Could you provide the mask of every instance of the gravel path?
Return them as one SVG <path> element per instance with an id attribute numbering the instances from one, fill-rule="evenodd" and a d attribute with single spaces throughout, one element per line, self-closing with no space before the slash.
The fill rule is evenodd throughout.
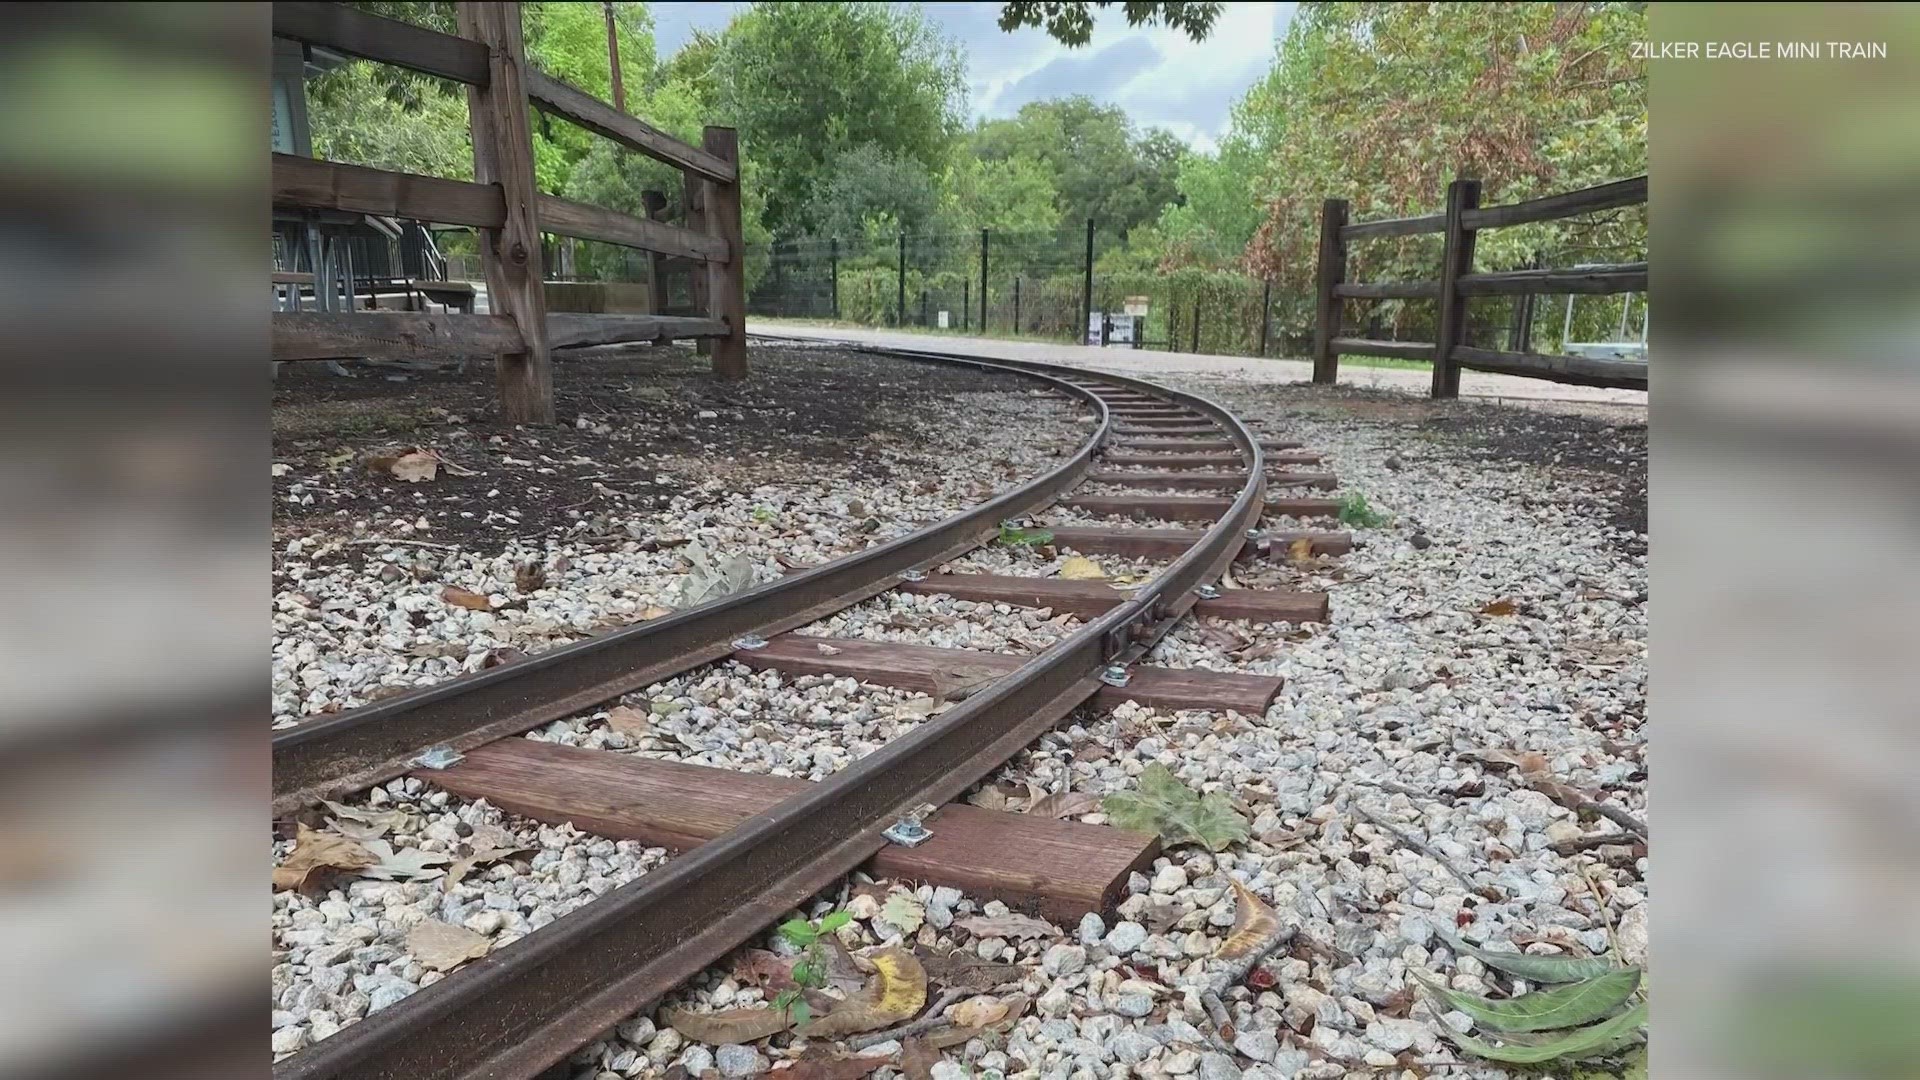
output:
<path id="1" fill-rule="evenodd" d="M 1458 1057 L 1442 1031 L 1467 1019 L 1435 1009 L 1407 973 L 1436 971 L 1458 989 L 1485 995 L 1497 982 L 1480 961 L 1452 953 L 1436 930 L 1542 951 L 1619 952 L 1645 961 L 1645 850 L 1609 820 L 1582 820 L 1548 796 L 1565 784 L 1645 820 L 1645 634 L 1644 425 L 1458 403 L 1441 406 L 1378 394 L 1199 380 L 1186 384 L 1312 449 L 1386 521 L 1353 531 L 1361 546 L 1341 558 L 1256 564 L 1236 572 L 1242 586 L 1326 589 L 1334 599 L 1330 626 L 1213 622 L 1179 627 L 1149 657 L 1156 664 L 1285 675 L 1288 685 L 1264 716 L 1086 709 L 1009 763 L 973 799 L 1018 810 L 1040 793 L 1125 791 L 1148 764 L 1161 763 L 1199 791 L 1226 793 L 1249 821 L 1251 838 L 1218 853 L 1179 845 L 1133 882 L 1116 916 L 1025 938 L 968 932 L 964 920 L 1005 910 L 946 889 L 856 879 L 810 906 L 809 916 L 840 907 L 856 916 L 838 935 L 851 950 L 895 941 L 931 963 L 954 952 L 1012 965 L 973 990 L 1011 1008 L 992 1030 L 949 1048 L 931 1076 L 1195 1076 L 1209 1079 L 1421 1074 Z M 665 854 L 527 822 L 400 781 L 357 805 L 409 811 L 393 835 L 425 851 L 516 844 L 534 853 L 476 870 L 463 884 L 359 882 L 317 897 L 276 893 L 275 1050 L 283 1052 L 437 977 L 408 946 L 407 928 L 426 919 L 450 920 L 497 944 L 661 863 Z M 533 738 L 778 775 L 824 777 L 920 723 L 939 705 L 917 695 L 825 677 L 790 678 L 724 663 L 652 686 L 625 703 L 651 715 L 645 736 L 613 731 L 603 709 L 531 732 Z M 881 596 L 802 632 L 1024 652 L 1072 630 L 1070 616 L 925 596 Z M 626 1022 L 573 1057 L 575 1077 L 746 1075 L 824 1048 L 787 1034 L 744 1046 L 689 1043 L 659 1009 Z M 1230 879 L 1253 889 L 1295 934 L 1251 976 L 1221 995 L 1236 1036 L 1226 1054 L 1193 980 L 1205 977 L 1235 915 Z M 772 996 L 751 967 L 722 963 L 668 1002 L 698 1009 L 747 1007 Z M 1068 552 L 994 545 L 955 561 L 949 571 L 1056 574 Z M 1159 563 L 1100 557 L 1115 579 L 1151 573 Z M 1552 846 L 1604 835 L 1619 842 L 1562 856 Z M 900 1075 L 899 1043 L 862 1050 L 892 1058 L 875 1076 Z M 1501 1070 L 1466 1063 L 1443 1074 L 1500 1077 Z M 771 935 L 756 945 L 790 957 L 794 949 Z M 1042 521 L 1086 520 L 1050 510 Z"/>

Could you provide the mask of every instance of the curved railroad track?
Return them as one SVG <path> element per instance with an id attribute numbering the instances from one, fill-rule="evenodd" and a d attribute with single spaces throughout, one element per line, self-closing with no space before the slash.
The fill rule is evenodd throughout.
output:
<path id="1" fill-rule="evenodd" d="M 1019 604 L 1022 579 L 928 573 L 991 540 L 1003 520 L 1024 518 L 1054 503 L 1095 513 L 1205 521 L 1199 529 L 1055 528 L 1056 544 L 1085 551 L 1176 555 L 1154 579 L 1087 612 L 1084 625 L 1037 656 L 999 665 L 992 682 L 897 740 L 649 873 L 275 1065 L 281 1080 L 336 1078 L 531 1078 L 661 997 L 889 845 L 883 831 L 925 804 L 939 806 L 959 797 L 1104 688 L 1114 686 L 1197 603 L 1222 603 L 1213 587 L 1235 558 L 1303 539 L 1319 550 L 1345 550 L 1338 533 L 1259 534 L 1262 511 L 1330 515 L 1330 500 L 1267 500 L 1268 451 L 1292 444 L 1265 443 L 1237 417 L 1205 398 L 1135 379 L 1047 365 L 835 344 L 887 356 L 1016 372 L 1088 402 L 1098 413 L 1093 434 L 1068 461 L 1016 490 L 917 532 L 722 600 L 274 734 L 275 815 L 414 772 L 413 760 L 433 746 L 470 752 L 715 660 L 750 657 L 771 639 L 890 589 L 974 594 Z M 1199 496 L 1069 494 L 1082 481 L 1210 492 Z M 1262 598 L 1324 621 L 1325 596 L 1267 593 Z M 1276 479 L 1290 485 L 1332 486 L 1325 473 L 1281 473 Z M 1117 472 L 1112 467 L 1156 467 L 1165 472 Z"/>

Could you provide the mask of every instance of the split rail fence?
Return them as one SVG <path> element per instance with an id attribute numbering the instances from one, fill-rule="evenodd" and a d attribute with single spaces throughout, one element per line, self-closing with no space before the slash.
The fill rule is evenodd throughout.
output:
<path id="1" fill-rule="evenodd" d="M 457 3 L 457 36 L 327 3 L 284 1 L 273 4 L 273 35 L 467 84 L 475 163 L 475 183 L 348 165 L 277 153 L 273 155 L 272 189 L 274 205 L 368 213 L 477 228 L 490 314 L 276 312 L 273 316 L 273 359 L 292 360 L 362 357 L 418 359 L 493 353 L 505 420 L 542 425 L 554 423 L 552 349 L 580 346 L 679 339 L 709 341 L 715 376 L 733 380 L 747 375 L 740 175 L 736 131 L 706 126 L 701 146 L 690 145 L 528 65 L 524 52 L 520 3 Z M 529 105 L 681 170 L 686 186 L 684 225 L 642 218 L 538 192 L 534 180 Z M 647 250 L 692 271 L 696 316 L 546 313 L 541 233 L 557 234 Z"/>
<path id="2" fill-rule="evenodd" d="M 1480 207 L 1481 181 L 1460 178 L 1449 185 L 1445 210 L 1440 214 L 1349 223 L 1349 202 L 1330 198 L 1323 203 L 1318 254 L 1313 382 L 1332 385 L 1337 379 L 1339 355 L 1353 354 L 1433 361 L 1432 397 L 1458 397 L 1462 367 L 1582 385 L 1647 389 L 1647 363 L 1480 348 L 1464 343 L 1467 301 L 1473 297 L 1645 292 L 1648 280 L 1647 262 L 1560 269 L 1542 268 L 1486 273 L 1474 272 L 1475 239 L 1481 230 L 1558 219 L 1647 202 L 1646 176 L 1502 206 Z M 1349 242 L 1359 239 L 1438 233 L 1445 234 L 1439 280 L 1367 283 L 1346 281 Z M 1341 336 L 1343 304 L 1346 299 L 1396 299 L 1435 300 L 1438 312 L 1435 342 L 1387 341 Z"/>

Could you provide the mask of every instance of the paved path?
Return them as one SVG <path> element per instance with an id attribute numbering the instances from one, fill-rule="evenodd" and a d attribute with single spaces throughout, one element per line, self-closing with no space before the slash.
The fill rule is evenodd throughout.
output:
<path id="1" fill-rule="evenodd" d="M 1017 341 L 988 338 L 909 333 L 873 329 L 824 327 L 755 317 L 749 321 L 749 330 L 819 339 L 856 341 L 879 346 L 964 353 L 981 357 L 1032 360 L 1132 375 L 1179 374 L 1206 375 L 1250 381 L 1305 382 L 1311 378 L 1311 363 L 1299 360 L 1267 359 Z M 1649 398 L 1645 391 L 1578 386 L 1470 370 L 1462 373 L 1462 395 L 1473 398 L 1584 402 L 1645 407 Z M 1343 363 L 1338 381 L 1343 385 L 1396 390 L 1425 396 L 1430 388 L 1430 373 L 1422 369 L 1380 368 Z"/>

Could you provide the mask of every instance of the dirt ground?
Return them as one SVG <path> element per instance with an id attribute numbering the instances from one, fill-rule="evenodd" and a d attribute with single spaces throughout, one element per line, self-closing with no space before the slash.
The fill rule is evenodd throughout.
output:
<path id="1" fill-rule="evenodd" d="M 277 540 L 318 532 L 349 533 L 357 521 L 473 551 L 566 526 L 580 513 L 611 513 L 659 506 L 676 495 L 693 495 L 684 472 L 690 458 L 736 485 L 778 481 L 784 462 L 842 460 L 849 474 L 886 479 L 890 466 L 860 451 L 867 440 L 911 438 L 911 406 L 970 393 L 1027 389 L 1034 385 L 1018 378 L 956 367 L 905 363 L 816 348 L 752 347 L 753 377 L 742 383 L 715 382 L 706 359 L 689 347 L 654 348 L 644 345 L 562 360 L 555 371 L 557 427 L 519 427 L 500 420 L 490 362 L 471 362 L 464 373 L 396 373 L 360 368 L 348 379 L 319 364 L 287 364 L 281 369 L 273 397 L 274 525 Z M 382 468 L 382 459 L 425 450 L 440 458 L 432 484 L 408 483 Z M 667 476 L 662 465 L 677 463 L 680 476 Z"/>

